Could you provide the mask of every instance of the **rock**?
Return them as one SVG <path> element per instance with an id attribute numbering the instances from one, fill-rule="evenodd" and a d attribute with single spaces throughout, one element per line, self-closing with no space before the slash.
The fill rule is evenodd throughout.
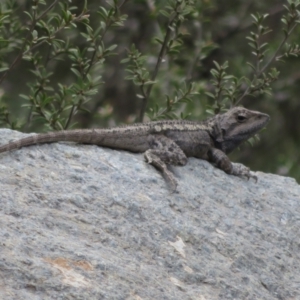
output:
<path id="1" fill-rule="evenodd" d="M 28 147 L 9 153 L 0 154 L 1 222 L 0 299 L 136 299 L 196 299 L 206 300 L 223 299 L 300 299 L 300 255 L 300 187 L 294 179 L 257 172 L 258 182 L 249 181 L 225 174 L 205 161 L 191 158 L 187 166 L 172 168 L 179 183 L 177 192 L 173 194 L 160 173 L 150 165 L 145 163 L 142 155 L 93 146 L 62 143 L 56 143 Z M 1 129 L 1 144 L 26 135 L 14 131 Z"/>

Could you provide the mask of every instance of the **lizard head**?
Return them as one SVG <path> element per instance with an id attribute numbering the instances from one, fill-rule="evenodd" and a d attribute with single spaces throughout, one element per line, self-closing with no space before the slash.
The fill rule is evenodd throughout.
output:
<path id="1" fill-rule="evenodd" d="M 269 115 L 257 111 L 253 111 L 240 107 L 234 107 L 225 113 L 217 116 L 217 120 L 219 131 L 218 135 L 216 138 L 217 143 L 220 149 L 226 153 L 229 153 L 237 147 L 243 142 L 247 140 L 261 130 L 268 123 L 270 119 Z"/>

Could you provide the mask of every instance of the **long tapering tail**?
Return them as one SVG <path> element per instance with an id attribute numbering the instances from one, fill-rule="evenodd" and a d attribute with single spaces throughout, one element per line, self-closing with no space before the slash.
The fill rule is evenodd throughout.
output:
<path id="1" fill-rule="evenodd" d="M 9 143 L 4 145 L 0 146 L 0 153 L 14 150 L 19 149 L 23 147 L 39 144 L 46 143 L 50 143 L 62 141 L 66 141 L 84 143 L 90 143 L 94 136 L 94 130 L 91 129 L 87 130 L 74 130 L 66 131 L 52 132 L 41 134 L 32 135 Z"/>

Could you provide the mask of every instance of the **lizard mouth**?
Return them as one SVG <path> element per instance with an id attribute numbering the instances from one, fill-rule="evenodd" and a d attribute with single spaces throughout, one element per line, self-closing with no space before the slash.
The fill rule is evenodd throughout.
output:
<path id="1" fill-rule="evenodd" d="M 234 134 L 230 134 L 230 131 L 226 131 L 225 129 L 222 129 L 223 140 L 222 147 L 225 151 L 226 153 L 230 153 L 232 151 L 241 144 L 256 134 L 262 129 L 264 128 L 266 124 L 270 121 L 270 117 L 266 114 L 260 113 L 257 117 L 255 121 L 250 127 L 246 122 L 243 124 L 241 123 L 238 130 L 239 131 Z"/>

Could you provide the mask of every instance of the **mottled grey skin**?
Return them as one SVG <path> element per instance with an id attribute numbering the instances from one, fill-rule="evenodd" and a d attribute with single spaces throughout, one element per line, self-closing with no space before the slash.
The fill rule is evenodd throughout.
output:
<path id="1" fill-rule="evenodd" d="M 92 129 L 61 131 L 35 135 L 18 140 L 2 146 L 0 146 L 0 153 L 17 149 L 27 146 L 44 143 L 49 143 L 61 141 L 67 141 L 88 144 L 92 144 L 117 149 L 127 150 L 133 152 L 144 152 L 146 161 L 161 170 L 175 188 L 177 184 L 172 174 L 167 168 L 167 164 L 184 166 L 187 162 L 187 157 L 195 157 L 211 161 L 215 166 L 232 175 L 257 178 L 250 174 L 249 169 L 243 166 L 233 166 L 226 154 L 229 153 L 264 127 L 268 122 L 270 118 L 267 114 L 248 110 L 241 107 L 235 107 L 223 114 L 219 114 L 203 122 L 197 122 L 182 120 L 167 120 L 145 123 L 140 123 L 126 126 L 104 129 Z"/>

